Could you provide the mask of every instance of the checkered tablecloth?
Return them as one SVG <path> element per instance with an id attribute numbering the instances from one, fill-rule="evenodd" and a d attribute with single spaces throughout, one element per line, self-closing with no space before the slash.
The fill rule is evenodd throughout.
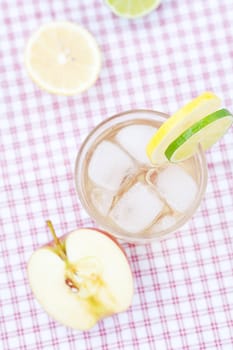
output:
<path id="1" fill-rule="evenodd" d="M 0 246 L 0 350 L 109 350 L 123 349 L 130 350 L 178 350 L 233 349 L 233 129 L 216 145 L 207 154 L 209 177 L 207 192 L 197 213 L 179 232 L 159 243 L 145 246 L 124 245 L 134 274 L 135 292 L 132 307 L 126 312 L 103 320 L 90 331 L 81 332 L 68 329 L 52 320 L 37 303 L 29 288 L 26 269 L 27 262 L 33 250 L 51 240 L 45 225 L 45 219 L 51 219 L 60 235 L 79 227 L 95 225 L 81 206 L 74 187 L 74 163 L 77 152 L 86 135 L 97 123 L 118 112 L 136 108 L 149 108 L 170 113 L 205 90 L 212 90 L 222 98 L 224 107 L 233 110 L 233 0 L 164 0 L 158 10 L 141 19 L 131 21 L 119 18 L 112 14 L 102 0 L 43 0 L 37 1 L 15 0 L 0 0 Z M 63 19 L 84 25 L 97 39 L 103 54 L 103 64 L 100 77 L 94 87 L 80 96 L 69 98 L 50 95 L 38 89 L 27 76 L 24 65 L 24 49 L 30 35 L 43 23 Z"/>

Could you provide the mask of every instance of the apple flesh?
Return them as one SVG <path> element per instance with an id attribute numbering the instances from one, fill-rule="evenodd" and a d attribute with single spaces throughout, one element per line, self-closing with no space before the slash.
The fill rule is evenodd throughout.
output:
<path id="1" fill-rule="evenodd" d="M 92 327 L 101 319 L 107 316 L 124 311 L 130 306 L 133 294 L 133 280 L 131 271 L 125 253 L 118 243 L 107 233 L 95 229 L 83 228 L 74 231 L 60 239 L 55 237 L 53 245 L 49 244 L 39 249 L 32 254 L 28 264 L 28 274 L 30 285 L 37 299 L 42 306 L 53 318 L 66 326 L 76 329 L 82 330 L 86 330 Z"/>

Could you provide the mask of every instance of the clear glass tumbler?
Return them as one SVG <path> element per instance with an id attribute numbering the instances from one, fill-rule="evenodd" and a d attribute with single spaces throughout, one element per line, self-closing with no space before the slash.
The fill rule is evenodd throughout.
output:
<path id="1" fill-rule="evenodd" d="M 194 157 L 176 165 L 168 162 L 161 166 L 152 165 L 144 157 L 145 150 L 143 144 L 148 141 L 143 139 L 158 128 L 169 116 L 163 113 L 149 110 L 133 110 L 118 114 L 103 121 L 87 136 L 78 153 L 75 166 L 75 184 L 80 201 L 88 213 L 96 222 L 99 227 L 120 239 L 133 243 L 148 243 L 161 238 L 176 231 L 189 220 L 198 207 L 205 192 L 207 181 L 207 169 L 205 155 L 200 146 Z M 163 197 L 163 193 L 156 188 L 156 179 L 167 179 L 160 173 L 169 168 L 167 173 L 176 174 L 182 177 L 169 180 L 162 191 L 166 192 L 168 197 Z M 182 205 L 186 199 L 186 195 L 189 191 L 184 187 L 191 183 L 190 193 L 193 196 L 190 205 L 181 212 L 175 206 L 177 201 Z M 181 185 L 180 181 L 185 181 L 179 194 L 174 199 L 174 204 L 170 204 L 169 200 L 179 189 Z M 182 194 L 185 198 L 182 203 Z M 123 134 L 123 144 L 118 140 L 122 141 Z"/>

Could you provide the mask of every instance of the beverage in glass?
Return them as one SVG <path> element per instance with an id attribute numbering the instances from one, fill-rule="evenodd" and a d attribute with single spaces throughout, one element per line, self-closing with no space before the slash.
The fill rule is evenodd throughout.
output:
<path id="1" fill-rule="evenodd" d="M 195 156 L 176 164 L 167 161 L 162 164 L 152 164 L 146 154 L 146 145 L 152 136 L 168 116 L 163 113 L 146 110 L 135 110 L 119 114 L 106 120 L 97 126 L 88 136 L 81 147 L 76 160 L 75 173 L 76 188 L 80 199 L 84 207 L 92 218 L 96 221 L 99 226 L 121 239 L 135 243 L 146 243 L 162 237 L 179 229 L 192 215 L 199 205 L 206 187 L 207 175 L 206 163 L 204 154 L 200 148 Z"/>

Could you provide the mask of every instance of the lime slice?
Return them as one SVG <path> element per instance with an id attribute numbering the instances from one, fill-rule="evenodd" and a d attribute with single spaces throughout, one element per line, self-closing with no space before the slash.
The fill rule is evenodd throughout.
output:
<path id="1" fill-rule="evenodd" d="M 94 84 L 99 74 L 101 63 L 101 57 L 99 49 L 93 36 L 85 29 L 73 23 L 67 22 L 52 22 L 41 27 L 37 32 L 33 34 L 29 41 L 26 49 L 25 58 L 26 67 L 30 76 L 37 85 L 48 92 L 63 95 L 74 95 L 83 92 Z"/>
<path id="2" fill-rule="evenodd" d="M 188 128 L 196 122 L 206 116 L 214 112 L 220 108 L 221 102 L 217 96 L 211 92 L 206 92 L 201 95 L 190 102 L 180 109 L 165 122 L 161 126 L 150 140 L 146 148 L 146 152 L 152 163 L 159 164 L 167 162 L 167 158 L 165 155 L 165 151 L 172 141 L 174 140 Z"/>
<path id="3" fill-rule="evenodd" d="M 169 145 L 165 152 L 166 157 L 173 162 L 177 162 L 182 161 L 192 156 L 197 150 L 199 143 L 205 151 L 209 148 L 222 137 L 233 122 L 233 117 L 229 111 L 225 109 L 221 109 L 205 117 L 197 122 L 187 129 L 177 138 Z"/>
<path id="4" fill-rule="evenodd" d="M 117 15 L 121 17 L 132 18 L 142 17 L 143 16 L 148 14 L 160 5 L 161 0 L 105 0 L 105 1 L 112 11 Z"/>

